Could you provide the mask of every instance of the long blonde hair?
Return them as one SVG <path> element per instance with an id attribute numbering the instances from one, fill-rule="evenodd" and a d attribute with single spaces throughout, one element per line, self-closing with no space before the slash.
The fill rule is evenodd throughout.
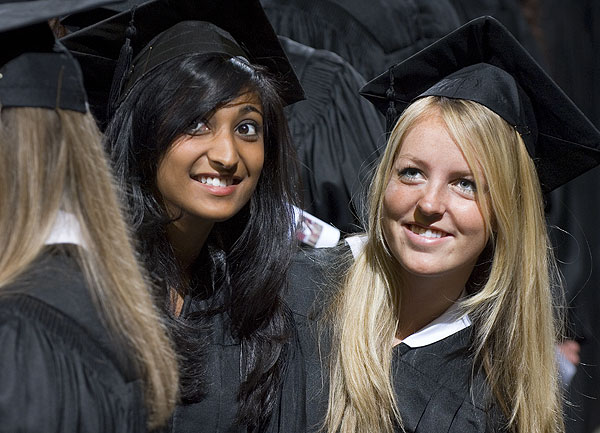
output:
<path id="1" fill-rule="evenodd" d="M 3 202 L 0 211 L 0 291 L 26 270 L 41 252 L 52 228 L 59 209 L 72 213 L 79 223 L 86 248 L 78 248 L 78 258 L 98 309 L 115 337 L 125 344 L 144 382 L 144 395 L 150 429 L 163 424 L 171 413 L 176 400 L 178 381 L 176 361 L 166 332 L 153 305 L 143 273 L 137 262 L 117 199 L 116 192 L 102 148 L 100 134 L 91 115 L 68 111 L 37 108 L 3 108 L 0 113 L 0 141 L 2 148 L 0 159 L 0 196 Z"/>
<path id="2" fill-rule="evenodd" d="M 397 263 L 387 245 L 382 230 L 383 195 L 390 178 L 395 158 L 408 131 L 422 118 L 435 113 L 440 115 L 473 171 L 478 185 L 489 185 L 478 189 L 477 197 L 492 247 L 492 259 L 477 266 L 485 268 L 487 277 L 459 305 L 471 318 L 474 328 L 474 369 L 483 368 L 491 391 L 507 419 L 511 431 L 524 433 L 564 431 L 554 351 L 561 321 L 555 318 L 551 286 L 559 280 L 546 231 L 542 194 L 534 165 L 519 134 L 500 117 L 483 106 L 469 101 L 430 97 L 414 102 L 403 114 L 392 132 L 384 155 L 372 183 L 369 198 L 368 240 L 362 252 L 350 268 L 331 307 L 333 334 L 328 411 L 324 427 L 329 432 L 394 432 L 394 424 L 403 425 L 391 377 L 392 342 L 397 329 L 402 282 Z"/>

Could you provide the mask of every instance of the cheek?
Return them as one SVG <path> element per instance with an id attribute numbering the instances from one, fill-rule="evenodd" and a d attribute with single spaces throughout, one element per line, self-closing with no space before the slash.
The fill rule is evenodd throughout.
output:
<path id="1" fill-rule="evenodd" d="M 472 245 L 473 249 L 480 250 L 482 251 L 487 243 L 488 237 L 483 216 L 478 206 L 473 204 L 465 208 L 459 217 L 459 224 L 461 225 L 463 233 L 472 239 Z"/>
<path id="2" fill-rule="evenodd" d="M 396 256 L 397 252 L 398 242 L 400 242 L 399 235 L 402 228 L 399 222 L 411 209 L 410 200 L 407 200 L 407 194 L 400 186 L 390 183 L 387 187 L 383 196 L 381 218 L 381 226 L 384 238 L 386 242 Z"/>
<path id="3" fill-rule="evenodd" d="M 411 197 L 411 194 L 409 190 L 396 182 L 391 181 L 384 192 L 382 206 L 382 213 L 384 218 L 397 219 L 402 217 L 411 211 L 414 201 Z"/>
<path id="4" fill-rule="evenodd" d="M 265 153 L 264 144 L 255 143 L 255 146 L 248 146 L 241 152 L 241 156 L 248 171 L 251 176 L 258 176 L 262 171 L 265 161 Z"/>

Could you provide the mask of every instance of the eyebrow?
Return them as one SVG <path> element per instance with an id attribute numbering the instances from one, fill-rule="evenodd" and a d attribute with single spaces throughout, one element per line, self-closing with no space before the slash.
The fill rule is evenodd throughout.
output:
<path id="1" fill-rule="evenodd" d="M 429 168 L 430 163 L 427 161 L 409 154 L 400 154 L 396 157 L 396 161 L 401 160 L 407 160 L 414 163 L 418 165 L 423 165 Z M 473 171 L 469 168 L 466 170 L 458 170 L 450 172 L 452 175 L 458 177 L 475 177 Z"/>
<path id="2" fill-rule="evenodd" d="M 251 113 L 249 112 L 254 112 L 258 113 L 261 117 L 264 117 L 263 113 L 257 108 L 255 106 L 251 105 L 247 104 L 249 105 L 245 105 L 239 109 L 239 113 L 242 114 Z"/>

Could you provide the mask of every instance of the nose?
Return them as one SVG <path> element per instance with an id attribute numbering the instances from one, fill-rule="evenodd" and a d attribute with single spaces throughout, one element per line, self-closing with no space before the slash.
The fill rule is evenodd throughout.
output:
<path id="1" fill-rule="evenodd" d="M 214 144 L 207 153 L 208 159 L 211 166 L 213 168 L 220 171 L 236 171 L 239 160 L 239 156 L 236 145 L 235 138 L 231 132 L 225 132 L 227 133 L 220 134 Z"/>
<path id="2" fill-rule="evenodd" d="M 416 210 L 418 215 L 425 219 L 425 222 L 432 222 L 441 219 L 446 210 L 446 194 L 445 185 L 439 184 L 429 184 L 424 187 L 423 193 L 417 203 Z"/>

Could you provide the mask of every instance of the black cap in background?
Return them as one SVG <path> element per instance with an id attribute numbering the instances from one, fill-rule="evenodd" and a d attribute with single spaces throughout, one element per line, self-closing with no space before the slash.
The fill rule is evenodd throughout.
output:
<path id="1" fill-rule="evenodd" d="M 46 0 L 29 1 L 25 0 L 13 1 L 0 0 L 0 66 L 0 106 L 5 107 L 24 107 L 57 108 L 83 112 L 87 111 L 86 97 L 82 82 L 81 72 L 77 63 L 64 47 L 57 42 L 46 20 L 66 14 L 97 7 L 115 0 Z"/>
<path id="2" fill-rule="evenodd" d="M 410 103 L 419 98 L 434 95 L 475 101 L 497 113 L 520 133 L 536 166 L 543 191 L 549 192 L 590 169 L 600 164 L 600 133 L 578 108 L 552 80 L 503 25 L 491 17 L 480 17 L 466 24 L 370 81 L 360 90 L 360 94 L 373 103 L 380 111 L 389 116 L 391 112 L 401 113 Z"/>

